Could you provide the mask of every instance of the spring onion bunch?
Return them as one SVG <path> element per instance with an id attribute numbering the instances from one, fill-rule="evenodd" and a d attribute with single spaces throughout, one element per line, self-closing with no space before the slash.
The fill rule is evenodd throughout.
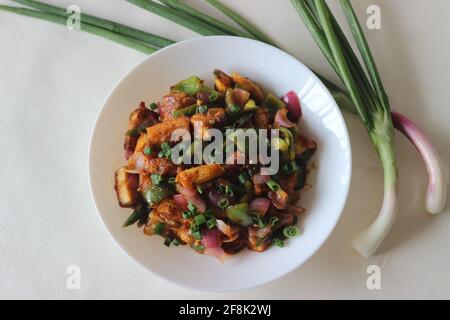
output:
<path id="1" fill-rule="evenodd" d="M 379 215 L 369 227 L 354 239 L 353 245 L 358 252 L 366 257 L 370 256 L 375 252 L 393 225 L 396 215 L 398 205 L 397 170 L 393 145 L 394 133 L 389 103 L 379 76 L 377 68 L 359 23 L 349 0 L 342 0 L 341 4 L 344 10 L 353 35 L 370 77 L 369 80 L 338 24 L 324 0 L 311 1 L 291 0 L 292 3 L 328 61 L 345 85 L 360 117 L 365 126 L 376 149 L 384 170 L 384 201 Z"/>
<path id="2" fill-rule="evenodd" d="M 429 213 L 438 213 L 443 211 L 446 200 L 447 178 L 438 153 L 424 133 L 409 119 L 398 113 L 392 112 L 389 117 L 389 105 L 371 53 L 349 1 L 341 1 L 343 7 L 368 71 L 370 80 L 366 77 L 362 67 L 339 26 L 324 1 L 304 0 L 291 0 L 329 62 L 346 86 L 348 93 L 316 73 L 331 93 L 341 109 L 359 114 L 367 128 L 382 162 L 385 173 L 385 199 L 379 216 L 372 226 L 361 235 L 356 243 L 362 253 L 367 256 L 374 251 L 391 226 L 396 210 L 396 169 L 392 143 L 393 135 L 392 124 L 409 139 L 419 151 L 426 165 L 430 180 L 427 192 L 426 206 Z M 159 0 L 160 4 L 151 0 L 127 0 L 131 3 L 172 21 L 203 35 L 230 35 L 246 37 L 259 40 L 273 45 L 274 41 L 237 13 L 216 0 L 205 0 L 210 4 L 237 23 L 243 30 L 237 29 L 186 4 L 179 0 Z M 105 19 L 81 13 L 81 30 L 103 37 L 147 54 L 149 54 L 175 42 L 156 35 Z M 36 10 L 0 5 L 0 10 L 7 11 L 64 25 L 69 15 L 66 9 L 34 0 L 11 0 Z M 372 246 L 368 246 L 369 239 L 373 242 Z"/>

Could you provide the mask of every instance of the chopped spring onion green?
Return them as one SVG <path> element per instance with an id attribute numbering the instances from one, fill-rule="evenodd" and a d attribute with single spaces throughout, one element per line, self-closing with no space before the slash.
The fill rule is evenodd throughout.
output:
<path id="1" fill-rule="evenodd" d="M 272 225 L 270 226 L 275 226 L 278 221 L 279 221 L 279 218 L 274 216 L 270 218 L 269 223 Z"/>
<path id="2" fill-rule="evenodd" d="M 153 185 L 159 185 L 162 181 L 163 179 L 161 174 L 151 174 L 151 180 Z"/>
<path id="3" fill-rule="evenodd" d="M 292 226 L 288 226 L 283 229 L 283 235 L 287 237 L 288 238 L 292 238 L 298 236 L 300 234 L 300 230 L 295 226 L 291 225 Z"/>
<path id="4" fill-rule="evenodd" d="M 176 178 L 175 177 L 171 177 L 168 179 L 168 183 L 173 185 L 176 184 Z"/>
<path id="5" fill-rule="evenodd" d="M 180 244 L 179 240 L 177 239 L 173 239 L 171 243 L 173 244 L 171 245 L 177 246 L 181 245 Z"/>
<path id="6" fill-rule="evenodd" d="M 201 231 L 192 231 L 192 235 L 194 239 L 199 240 L 201 240 L 203 238 L 200 232 Z"/>
<path id="7" fill-rule="evenodd" d="M 194 217 L 195 223 L 199 226 L 206 222 L 206 219 L 204 215 L 200 214 Z"/>
<path id="8" fill-rule="evenodd" d="M 280 185 L 276 182 L 274 180 L 270 180 L 266 183 L 267 185 L 271 190 L 276 192 L 277 191 L 281 189 Z"/>
<path id="9" fill-rule="evenodd" d="M 160 222 L 156 224 L 154 229 L 154 233 L 158 235 L 162 235 L 162 233 L 164 229 L 165 224 Z"/>
<path id="10" fill-rule="evenodd" d="M 205 249 L 203 245 L 195 245 L 194 247 L 194 251 L 195 250 L 199 252 L 203 252 Z"/>
<path id="11" fill-rule="evenodd" d="M 193 214 L 194 215 L 198 214 L 198 212 L 197 208 L 192 202 L 188 202 L 188 208 L 189 212 Z"/>
<path id="12" fill-rule="evenodd" d="M 296 161 L 292 161 L 285 164 L 281 167 L 281 172 L 285 174 L 291 174 L 299 169 L 299 167 Z"/>
<path id="13" fill-rule="evenodd" d="M 285 244 L 283 240 L 276 238 L 275 237 L 272 241 L 273 244 L 279 247 L 284 247 Z"/>
<path id="14" fill-rule="evenodd" d="M 229 203 L 228 199 L 224 198 L 218 202 L 218 204 L 219 208 L 224 209 L 227 207 L 228 207 Z"/>
<path id="15" fill-rule="evenodd" d="M 192 215 L 189 211 L 185 211 L 182 213 L 182 217 L 185 219 L 189 219 Z"/>
<path id="16" fill-rule="evenodd" d="M 196 188 L 199 194 L 202 194 L 204 190 L 203 189 L 201 186 L 197 186 L 197 188 Z"/>
<path id="17" fill-rule="evenodd" d="M 164 240 L 164 245 L 168 247 L 170 247 L 171 243 L 172 243 L 172 239 L 168 237 L 167 236 Z"/>
<path id="18" fill-rule="evenodd" d="M 205 114 L 207 112 L 208 108 L 206 105 L 199 105 L 201 106 L 197 106 L 197 108 L 196 112 L 198 113 Z"/>
<path id="19" fill-rule="evenodd" d="M 214 228 L 217 224 L 217 220 L 214 218 L 212 218 L 207 221 L 207 225 L 208 229 L 210 229 Z"/>
<path id="20" fill-rule="evenodd" d="M 241 173 L 238 177 L 239 181 L 243 184 L 245 184 L 250 179 L 248 174 L 245 172 Z"/>
<path id="21" fill-rule="evenodd" d="M 147 155 L 151 155 L 152 153 L 152 148 L 150 147 L 146 147 L 144 150 L 144 154 Z"/>
<path id="22" fill-rule="evenodd" d="M 150 104 L 149 108 L 154 111 L 158 108 L 158 107 L 157 103 L 154 102 Z"/>
<path id="23" fill-rule="evenodd" d="M 231 184 L 226 184 L 225 189 L 225 194 L 229 196 L 233 196 L 234 195 L 233 186 L 232 188 Z"/>

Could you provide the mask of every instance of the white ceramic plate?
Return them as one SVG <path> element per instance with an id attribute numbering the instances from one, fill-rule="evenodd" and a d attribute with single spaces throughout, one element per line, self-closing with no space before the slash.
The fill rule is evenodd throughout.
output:
<path id="1" fill-rule="evenodd" d="M 128 74 L 113 90 L 98 117 L 91 139 L 89 159 L 89 172 L 91 192 L 101 218 L 112 237 L 127 254 L 147 269 L 168 280 L 183 286 L 204 291 L 224 291 L 237 290 L 257 286 L 281 277 L 301 265 L 319 249 L 333 230 L 341 214 L 348 194 L 351 172 L 351 153 L 347 130 L 340 111 L 326 88 L 310 70 L 297 60 L 284 52 L 263 43 L 243 38 L 214 36 L 197 38 L 177 43 L 161 50 L 149 57 Z M 229 73 L 238 72 L 261 84 L 264 88 L 281 96 L 289 90 L 298 92 L 302 104 L 303 116 L 299 124 L 302 131 L 317 141 L 318 150 L 313 159 L 317 167 L 308 177 L 309 190 L 303 190 L 300 204 L 308 210 L 298 221 L 302 235 L 289 241 L 284 248 L 273 247 L 262 254 L 244 250 L 222 264 L 213 257 L 197 254 L 185 246 L 167 248 L 163 244 L 162 238 L 157 236 L 149 237 L 136 227 L 122 228 L 122 224 L 132 211 L 119 207 L 113 187 L 115 170 L 124 165 L 123 140 L 130 112 L 142 101 L 157 101 L 168 92 L 169 86 L 192 75 L 196 75 L 212 83 L 212 71 L 217 68 Z"/>

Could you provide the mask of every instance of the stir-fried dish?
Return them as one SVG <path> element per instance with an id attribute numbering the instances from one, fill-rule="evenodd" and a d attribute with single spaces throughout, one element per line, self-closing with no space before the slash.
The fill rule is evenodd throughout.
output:
<path id="1" fill-rule="evenodd" d="M 143 101 L 130 115 L 124 146 L 127 164 L 115 172 L 115 188 L 120 206 L 135 209 L 123 225 L 128 226 L 135 224 L 147 235 L 158 235 L 163 237 L 165 246 L 188 245 L 198 253 L 210 254 L 222 260 L 228 255 L 236 254 L 245 248 L 259 252 L 264 251 L 273 244 L 282 247 L 287 239 L 298 235 L 297 216 L 306 210 L 293 204 L 299 201 L 298 191 L 304 187 L 307 173 L 307 162 L 316 150 L 316 143 L 304 135 L 296 124 L 301 115 L 300 103 L 296 94 L 291 91 L 281 98 L 270 92 L 266 92 L 253 81 L 236 73 L 229 75 L 219 70 L 214 70 L 214 87 L 208 87 L 200 78 L 193 76 L 174 85 L 161 101 L 147 104 Z M 184 130 L 202 139 L 201 147 L 208 146 L 208 129 L 216 129 L 222 132 L 232 129 L 253 130 L 264 135 L 264 145 L 279 153 L 279 170 L 269 175 L 264 171 L 265 165 L 259 161 L 237 162 L 249 157 L 246 153 L 249 144 L 238 145 L 235 151 L 222 163 L 206 158 L 199 161 L 185 162 L 173 159 L 173 149 L 182 142 L 174 137 L 176 130 Z M 193 144 L 184 149 L 191 160 L 199 155 Z M 201 131 L 194 131 L 199 124 Z M 279 135 L 273 137 L 275 130 Z"/>

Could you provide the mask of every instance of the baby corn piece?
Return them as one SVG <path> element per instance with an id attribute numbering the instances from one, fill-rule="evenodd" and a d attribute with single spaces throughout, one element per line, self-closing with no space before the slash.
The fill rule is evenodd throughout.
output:
<path id="1" fill-rule="evenodd" d="M 182 116 L 156 124 L 148 128 L 147 129 L 147 145 L 150 146 L 155 145 L 159 145 L 164 142 L 167 142 L 171 140 L 172 133 L 177 129 L 182 129 L 189 130 L 190 126 L 190 122 L 189 117 Z"/>
<path id="2" fill-rule="evenodd" d="M 208 165 L 203 165 L 185 170 L 179 172 L 176 178 L 176 181 L 181 184 L 185 188 L 192 188 L 193 186 L 197 186 L 214 179 L 222 175 L 225 171 L 221 165 L 217 164 L 206 164 Z"/>

